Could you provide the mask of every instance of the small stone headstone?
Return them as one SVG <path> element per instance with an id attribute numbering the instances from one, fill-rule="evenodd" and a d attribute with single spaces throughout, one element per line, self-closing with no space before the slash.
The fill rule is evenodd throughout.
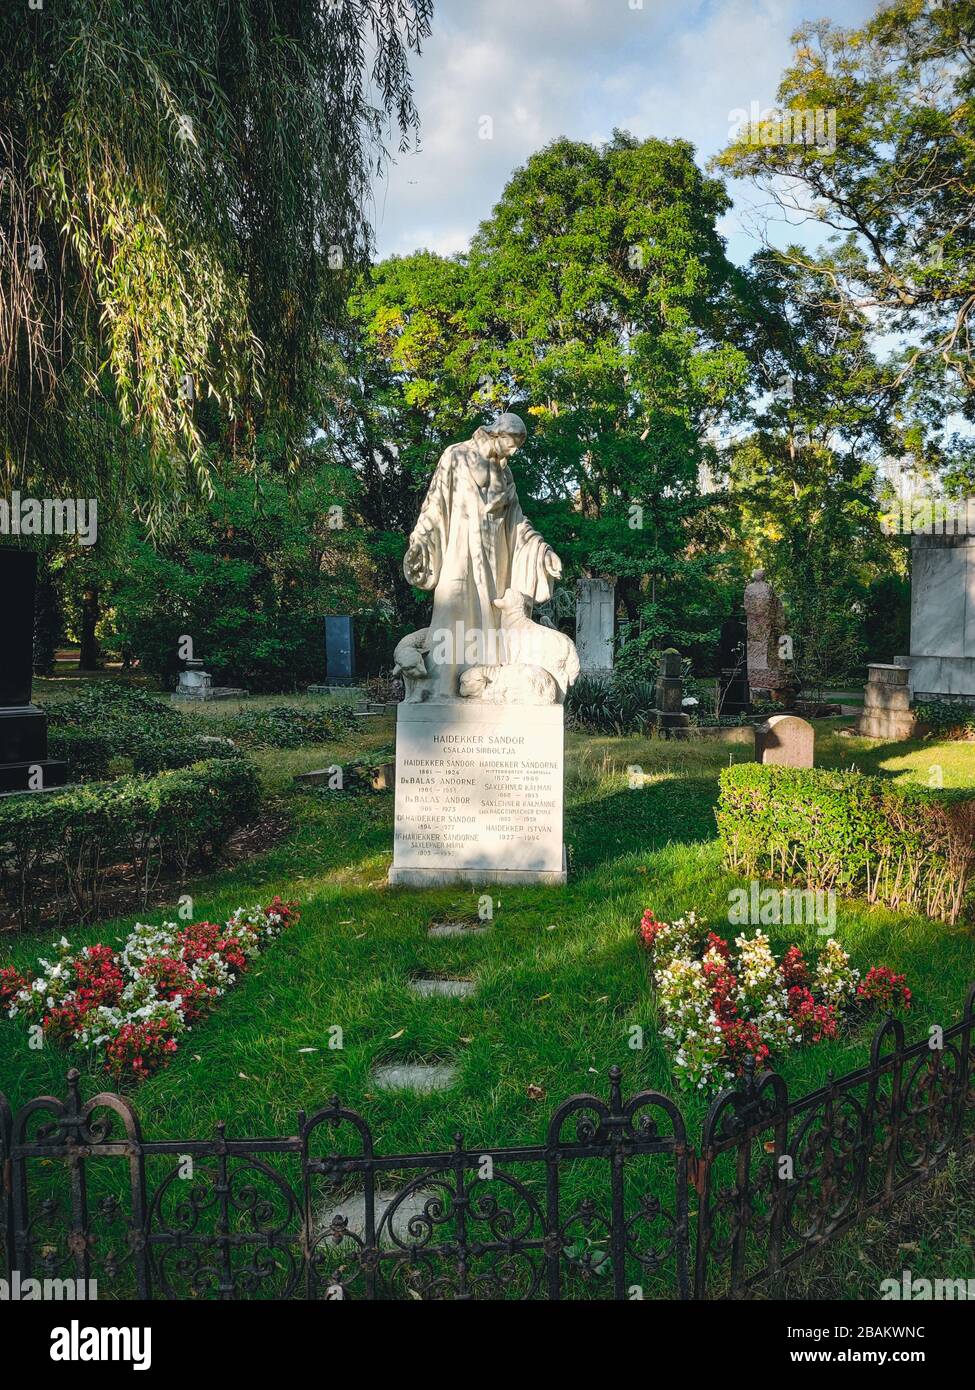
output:
<path id="1" fill-rule="evenodd" d="M 755 728 L 755 760 L 760 763 L 802 768 L 810 768 L 814 766 L 815 729 L 808 721 L 793 715 L 776 715 Z"/>

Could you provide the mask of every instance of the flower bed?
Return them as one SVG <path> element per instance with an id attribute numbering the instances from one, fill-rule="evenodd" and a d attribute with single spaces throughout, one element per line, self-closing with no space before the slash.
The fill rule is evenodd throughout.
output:
<path id="1" fill-rule="evenodd" d="M 662 1034 L 672 1048 L 677 1081 L 691 1089 L 708 1090 L 741 1074 L 749 1057 L 760 1067 L 775 1054 L 793 1046 L 812 1045 L 837 1036 L 841 1027 L 872 1010 L 909 1009 L 911 996 L 904 977 L 877 965 L 862 979 L 837 939 L 829 937 L 813 966 L 795 944 L 777 961 L 763 932 L 735 937 L 733 946 L 707 928 L 706 921 L 693 912 L 671 923 L 659 922 L 649 909 L 641 920 L 640 935 L 652 957 L 655 986 L 662 1013 Z"/>
<path id="2" fill-rule="evenodd" d="M 164 924 L 157 926 L 137 924 L 119 952 L 98 943 L 74 954 L 67 939 L 60 939 L 55 960 L 40 959 L 38 973 L 24 976 L 12 968 L 0 969 L 0 1012 L 42 1029 L 45 1040 L 84 1050 L 98 1058 L 117 1081 L 126 1075 L 140 1080 L 167 1063 L 178 1048 L 178 1039 L 211 1011 L 221 996 L 235 985 L 255 957 L 300 917 L 294 906 L 276 897 L 268 906 L 237 910 L 226 923 Z"/>

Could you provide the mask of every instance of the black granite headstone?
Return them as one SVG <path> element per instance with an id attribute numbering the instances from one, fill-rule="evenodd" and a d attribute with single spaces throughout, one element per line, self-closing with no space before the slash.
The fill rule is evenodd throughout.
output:
<path id="1" fill-rule="evenodd" d="M 747 626 L 743 616 L 733 615 L 724 622 L 721 629 L 718 652 L 720 707 L 721 715 L 731 715 L 751 712 L 751 706 L 747 672 Z"/>
<path id="2" fill-rule="evenodd" d="M 47 716 L 31 702 L 34 610 L 36 583 L 36 557 L 31 552 L 0 548 L 0 598 L 5 616 L 6 648 L 0 668 L 0 793 L 48 789 L 66 783 L 67 764 L 47 758 Z"/>
<path id="3" fill-rule="evenodd" d="M 36 586 L 36 556 L 31 552 L 0 548 L 0 588 L 4 615 L 5 649 L 0 667 L 0 707 L 27 705 L 31 698 L 33 650 L 34 610 Z"/>
<path id="4" fill-rule="evenodd" d="M 326 678 L 328 684 L 349 685 L 355 680 L 355 655 L 353 617 L 346 615 L 325 617 Z"/>

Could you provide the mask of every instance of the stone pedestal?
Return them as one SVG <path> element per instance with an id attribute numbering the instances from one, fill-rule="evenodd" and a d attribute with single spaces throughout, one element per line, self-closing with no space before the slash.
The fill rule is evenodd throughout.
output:
<path id="1" fill-rule="evenodd" d="M 179 675 L 179 682 L 173 698 L 185 700 L 211 701 L 246 697 L 248 693 L 247 689 L 240 688 L 212 686 L 212 675 L 203 669 L 203 661 L 198 659 L 188 659 L 185 664 L 185 668 Z"/>
<path id="2" fill-rule="evenodd" d="M 4 599 L 5 631 L 4 661 L 0 679 L 0 793 L 48 790 L 66 784 L 68 767 L 63 761 L 48 759 L 47 715 L 31 702 L 34 610 L 36 581 L 36 556 L 29 552 L 0 548 L 0 593 Z"/>
<path id="3" fill-rule="evenodd" d="M 576 586 L 576 644 L 582 673 L 609 676 L 613 668 L 613 649 L 615 626 L 615 580 L 585 578 L 578 580 Z"/>
<path id="4" fill-rule="evenodd" d="M 458 701 L 449 703 L 399 704 L 397 716 L 394 857 L 388 880 L 392 885 L 435 886 L 443 884 L 565 883 L 566 875 L 563 842 L 563 788 L 564 734 L 562 705 L 528 706 Z"/>
<path id="5" fill-rule="evenodd" d="M 683 711 L 684 682 L 681 676 L 681 658 L 678 652 L 672 649 L 662 653 L 660 672 L 656 685 L 656 708 L 650 712 L 652 723 L 667 737 L 684 737 L 690 722 L 689 716 Z"/>
<path id="6" fill-rule="evenodd" d="M 760 763 L 800 768 L 812 768 L 814 764 L 815 730 L 812 725 L 800 717 L 791 715 L 776 715 L 755 728 L 755 760 Z"/>
<path id="7" fill-rule="evenodd" d="M 914 731 L 915 717 L 910 709 L 911 698 L 908 682 L 911 671 L 905 665 L 874 663 L 868 665 L 868 680 L 864 694 L 864 709 L 857 725 L 857 732 L 866 737 L 890 740 L 903 740 L 911 737 Z"/>

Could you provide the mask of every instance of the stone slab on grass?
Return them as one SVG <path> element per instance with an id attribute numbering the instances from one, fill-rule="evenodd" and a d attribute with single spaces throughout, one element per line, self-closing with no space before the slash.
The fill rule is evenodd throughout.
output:
<path id="1" fill-rule="evenodd" d="M 404 1197 L 380 1233 L 380 1225 L 385 1214 L 396 1198 L 396 1193 L 376 1191 L 374 1197 L 374 1225 L 383 1247 L 392 1246 L 394 1237 L 402 1244 L 412 1244 L 409 1223 L 414 1217 L 423 1216 L 425 1204 L 433 1198 L 442 1200 L 443 1194 L 433 1190 L 421 1189 Z M 316 1221 L 316 1235 L 326 1232 L 342 1221 L 349 1234 L 364 1240 L 366 1235 L 365 1194 L 360 1192 L 341 1200 L 323 1203 L 319 1208 Z"/>
<path id="2" fill-rule="evenodd" d="M 428 929 L 428 936 L 432 938 L 441 938 L 471 935 L 482 935 L 490 931 L 490 923 L 475 923 L 458 921 L 433 923 Z"/>
<path id="3" fill-rule="evenodd" d="M 428 977 L 412 978 L 409 982 L 409 988 L 416 994 L 424 998 L 437 997 L 465 998 L 473 994 L 475 990 L 475 983 L 469 980 L 460 979 Z"/>
<path id="4" fill-rule="evenodd" d="M 457 1078 L 458 1069 L 455 1063 L 420 1064 L 416 1063 L 376 1065 L 372 1074 L 373 1083 L 380 1089 L 405 1091 L 423 1094 L 449 1089 Z"/>

